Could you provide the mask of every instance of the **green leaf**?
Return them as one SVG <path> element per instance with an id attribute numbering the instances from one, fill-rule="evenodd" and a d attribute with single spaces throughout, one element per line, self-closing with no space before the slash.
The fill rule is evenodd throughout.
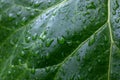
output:
<path id="1" fill-rule="evenodd" d="M 0 80 L 119 80 L 120 78 L 120 20 L 120 0 L 0 0 Z"/>

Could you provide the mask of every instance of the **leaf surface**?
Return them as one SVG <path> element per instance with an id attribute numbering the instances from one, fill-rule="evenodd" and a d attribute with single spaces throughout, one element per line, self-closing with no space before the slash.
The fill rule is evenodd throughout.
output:
<path id="1" fill-rule="evenodd" d="M 120 78 L 120 20 L 120 0 L 0 0 L 0 80 L 119 80 Z"/>

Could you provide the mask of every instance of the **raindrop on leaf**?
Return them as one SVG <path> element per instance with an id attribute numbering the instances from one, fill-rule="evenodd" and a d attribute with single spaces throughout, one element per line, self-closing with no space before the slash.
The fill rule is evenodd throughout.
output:
<path id="1" fill-rule="evenodd" d="M 63 36 L 62 37 L 58 37 L 57 40 L 58 43 L 60 44 L 64 44 L 65 42 L 65 40 Z"/>
<path id="2" fill-rule="evenodd" d="M 119 23 L 120 18 L 116 18 L 115 21 L 117 23 Z"/>
<path id="3" fill-rule="evenodd" d="M 37 34 L 36 32 L 32 37 L 32 40 L 36 40 L 38 35 Z"/>
<path id="4" fill-rule="evenodd" d="M 46 47 L 50 47 L 50 46 L 54 40 L 52 39 L 47 39 L 46 43 Z"/>
<path id="5" fill-rule="evenodd" d="M 49 67 L 46 67 L 45 70 L 47 73 L 51 70 L 50 69 Z"/>
<path id="6" fill-rule="evenodd" d="M 11 74 L 11 71 L 9 69 L 8 74 Z"/>
<path id="7" fill-rule="evenodd" d="M 90 37 L 88 45 L 90 46 L 93 45 L 94 41 L 95 43 L 95 33 L 94 35 Z"/>
<path id="8" fill-rule="evenodd" d="M 35 70 L 34 66 L 31 70 L 31 73 L 34 74 L 35 74 Z"/>
<path id="9" fill-rule="evenodd" d="M 39 7 L 40 5 L 41 4 L 37 1 L 35 1 L 34 6 L 35 7 Z"/>
<path id="10" fill-rule="evenodd" d="M 115 9 L 114 11 L 113 9 L 112 14 L 115 15 L 116 13 Z"/>
<path id="11" fill-rule="evenodd" d="M 26 43 L 29 43 L 31 39 L 31 37 L 26 37 L 25 39 Z"/>
<path id="12" fill-rule="evenodd" d="M 15 19 L 15 15 L 12 13 L 10 13 L 8 14 L 9 18 L 8 17 L 9 21 L 10 21 L 14 19 Z"/>
<path id="13" fill-rule="evenodd" d="M 18 11 L 16 15 L 19 16 L 22 14 L 22 11 Z"/>
<path id="14" fill-rule="evenodd" d="M 89 67 L 88 69 L 89 73 L 92 69 L 92 67 Z"/>

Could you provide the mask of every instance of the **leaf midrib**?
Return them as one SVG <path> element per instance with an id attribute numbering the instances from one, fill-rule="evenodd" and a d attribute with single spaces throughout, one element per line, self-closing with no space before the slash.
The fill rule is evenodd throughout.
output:
<path id="1" fill-rule="evenodd" d="M 111 4 L 110 6 L 111 2 L 112 1 L 108 0 L 108 20 L 107 20 L 109 31 L 111 43 L 110 48 L 109 60 L 108 73 L 108 80 L 110 80 L 110 76 L 111 68 L 111 61 L 112 51 L 112 47 L 114 43 L 113 38 L 111 25 L 110 21 L 111 13 L 110 15 L 111 9 L 110 10 L 111 6 L 110 8 Z"/>

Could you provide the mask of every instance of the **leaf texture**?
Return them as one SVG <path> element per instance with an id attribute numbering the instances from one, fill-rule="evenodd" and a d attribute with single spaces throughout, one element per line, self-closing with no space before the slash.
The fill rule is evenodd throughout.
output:
<path id="1" fill-rule="evenodd" d="M 0 0 L 0 80 L 120 80 L 120 0 Z"/>

